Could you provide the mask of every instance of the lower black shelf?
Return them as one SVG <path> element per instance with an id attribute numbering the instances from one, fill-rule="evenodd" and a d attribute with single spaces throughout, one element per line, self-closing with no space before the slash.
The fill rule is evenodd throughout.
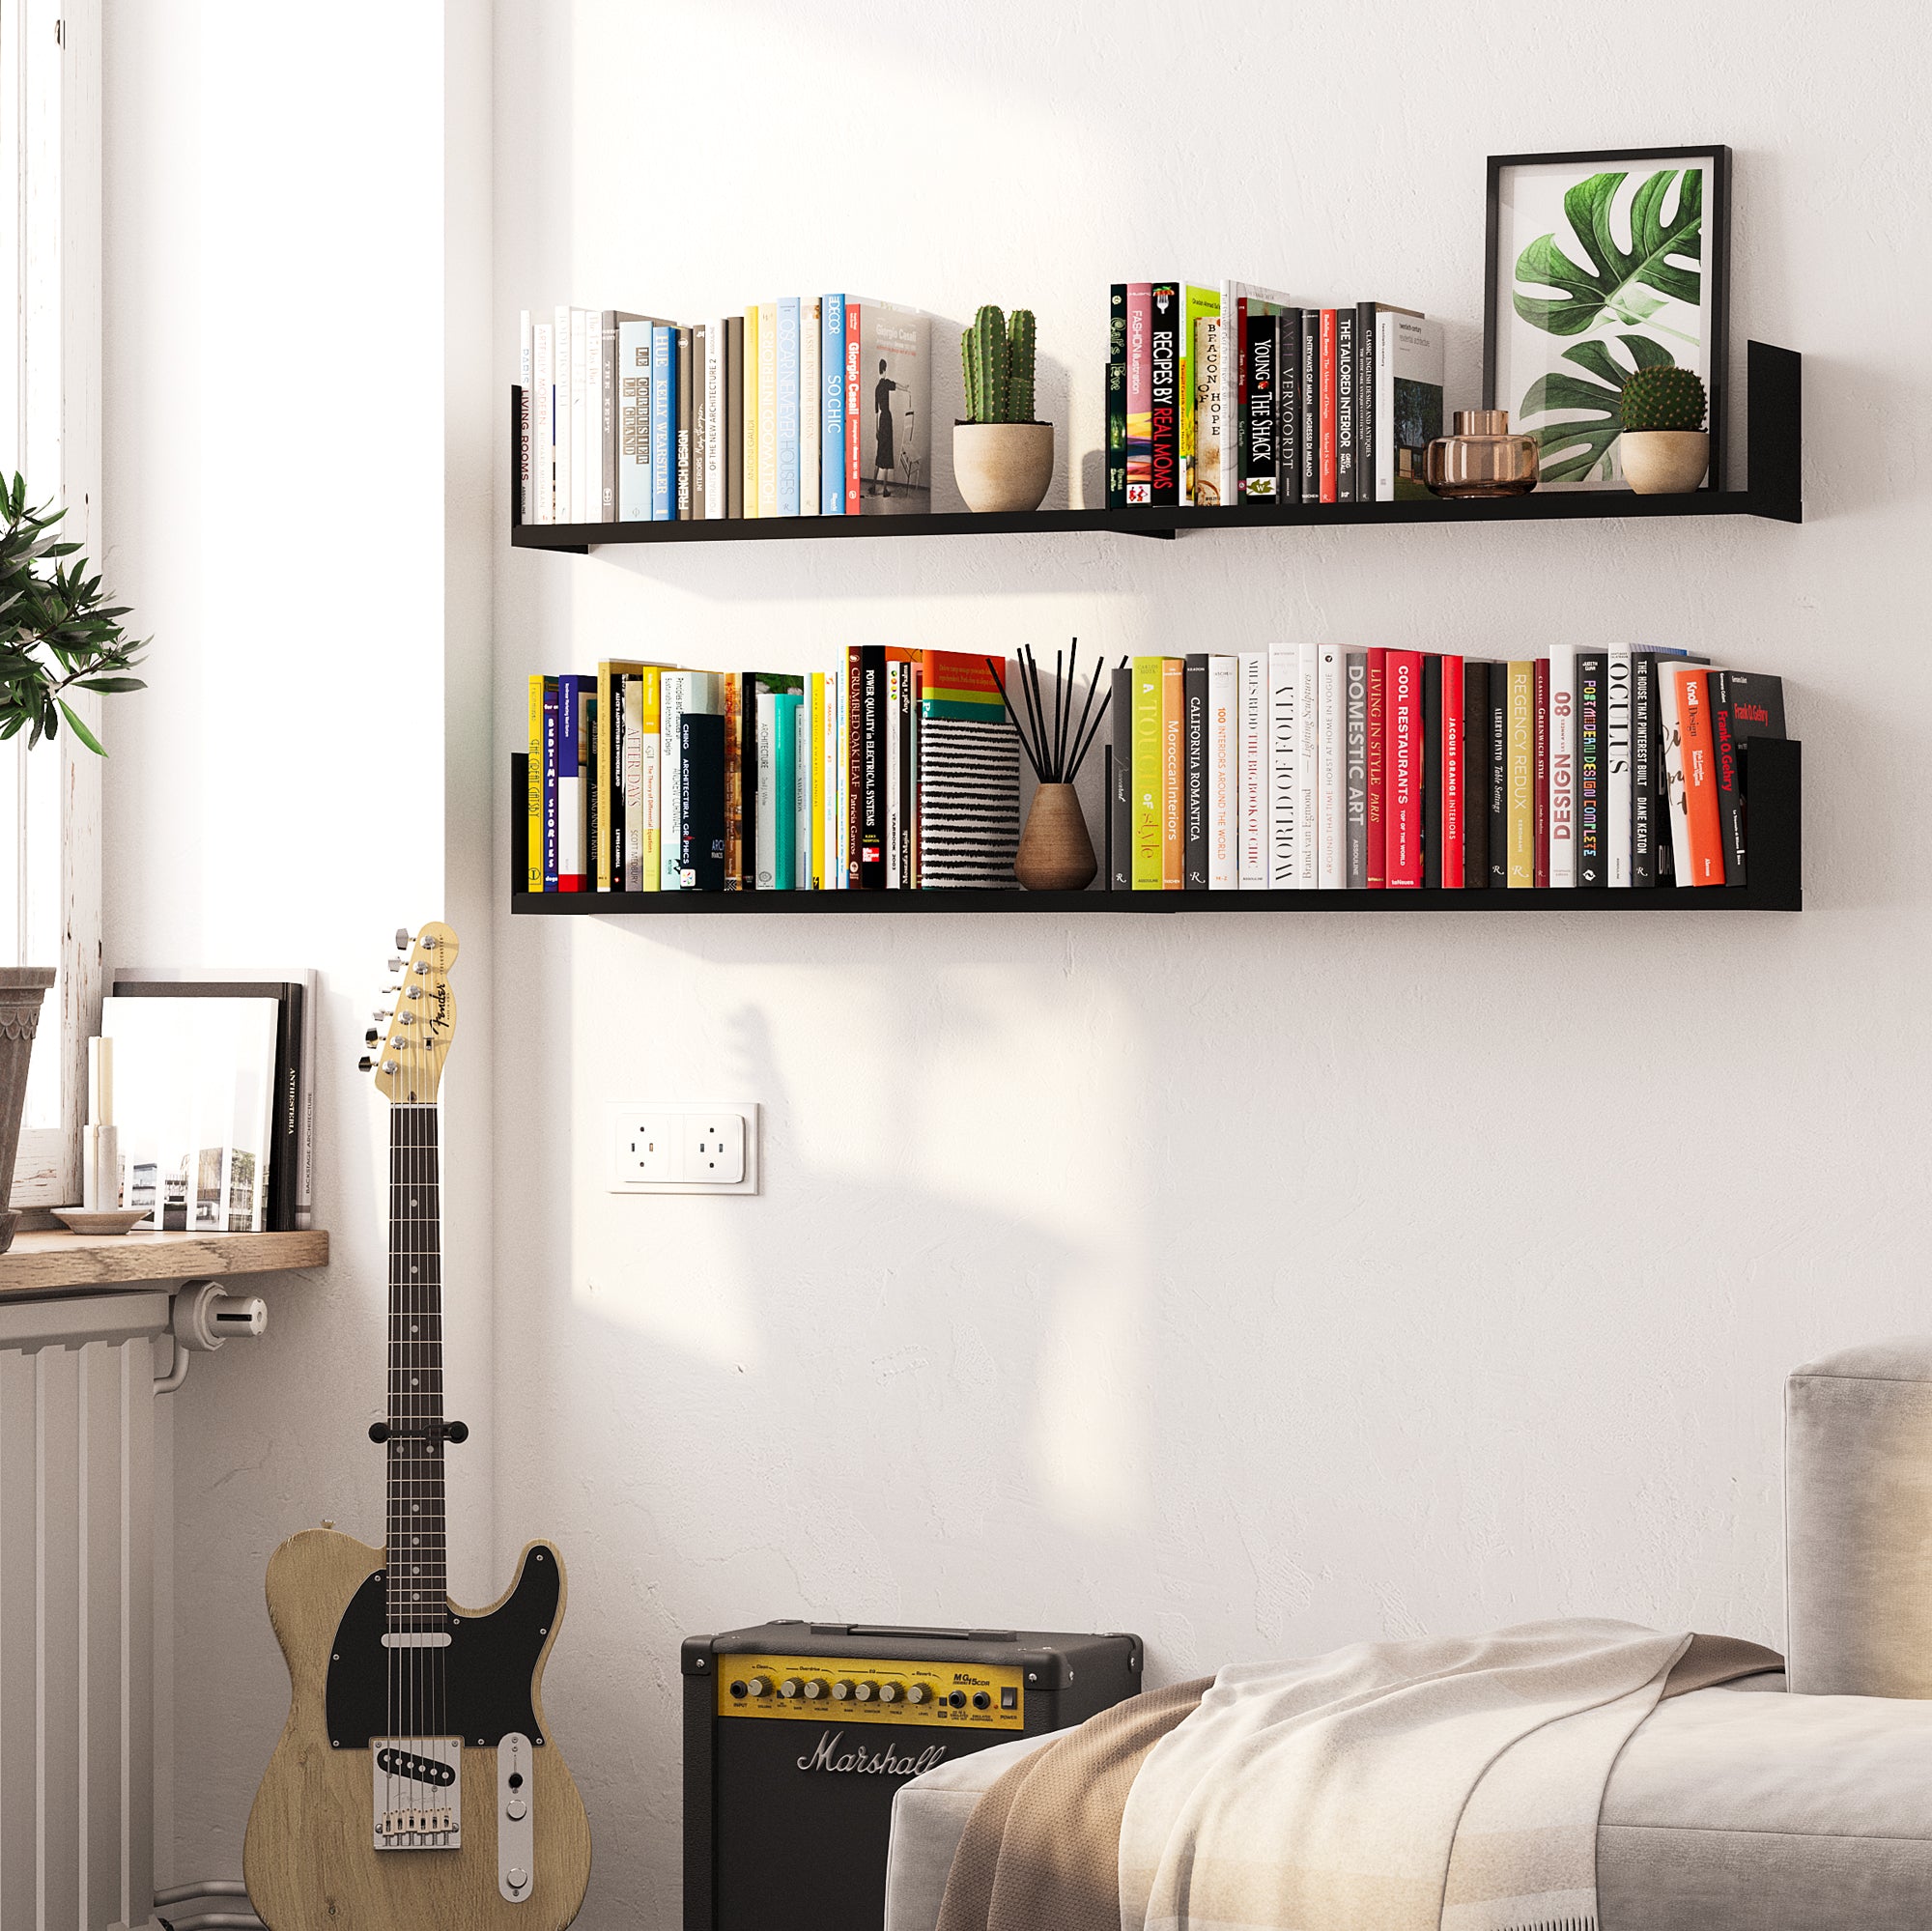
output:
<path id="1" fill-rule="evenodd" d="M 1744 747 L 1749 882 L 1719 888 L 1313 891 L 1152 892 L 895 891 L 532 894 L 521 888 L 527 874 L 526 753 L 511 756 L 511 912 L 517 916 L 779 916 L 782 917 L 1069 915 L 1136 916 L 1348 913 L 1377 914 L 1551 912 L 1571 914 L 1789 912 L 1802 911 L 1802 744 L 1759 739 Z"/>

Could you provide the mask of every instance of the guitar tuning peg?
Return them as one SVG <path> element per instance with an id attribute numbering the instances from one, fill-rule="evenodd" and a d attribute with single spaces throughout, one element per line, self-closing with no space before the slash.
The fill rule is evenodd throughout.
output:
<path id="1" fill-rule="evenodd" d="M 387 970 L 393 973 L 402 973 L 406 961 L 401 957 L 390 957 L 387 962 Z"/>
<path id="2" fill-rule="evenodd" d="M 373 1060 L 366 1055 L 358 1059 L 357 1065 L 359 1071 L 366 1073 L 373 1071 Z"/>
<path id="3" fill-rule="evenodd" d="M 365 1043 L 373 1046 L 381 1039 L 381 1031 L 374 1026 L 365 1031 Z"/>
<path id="4" fill-rule="evenodd" d="M 412 936 L 408 928 L 400 925 L 395 932 L 395 944 L 398 951 L 406 951 L 410 948 L 412 941 Z"/>

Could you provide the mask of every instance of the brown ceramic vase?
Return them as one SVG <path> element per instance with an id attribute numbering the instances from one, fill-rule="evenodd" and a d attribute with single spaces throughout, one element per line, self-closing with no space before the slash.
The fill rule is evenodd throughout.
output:
<path id="1" fill-rule="evenodd" d="M 1020 885 L 1029 892 L 1084 890 L 1095 876 L 1097 865 L 1074 785 L 1049 782 L 1037 788 L 1015 859 L 1014 871 Z"/>

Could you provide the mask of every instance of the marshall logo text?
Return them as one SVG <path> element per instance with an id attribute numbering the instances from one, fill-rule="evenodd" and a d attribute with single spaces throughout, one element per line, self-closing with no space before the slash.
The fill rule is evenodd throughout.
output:
<path id="1" fill-rule="evenodd" d="M 896 1755 L 889 1746 L 872 1752 L 860 1746 L 838 1754 L 843 1732 L 823 1732 L 814 1751 L 797 1759 L 797 1767 L 803 1772 L 864 1775 L 883 1775 L 911 1778 L 938 1765 L 947 1754 L 947 1746 L 933 1745 L 917 1754 Z"/>

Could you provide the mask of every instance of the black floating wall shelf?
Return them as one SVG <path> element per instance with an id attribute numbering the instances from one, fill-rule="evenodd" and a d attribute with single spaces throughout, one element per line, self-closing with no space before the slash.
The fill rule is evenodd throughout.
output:
<path id="1" fill-rule="evenodd" d="M 925 890 L 898 891 L 531 893 L 527 892 L 527 753 L 512 754 L 510 777 L 510 881 L 512 914 L 544 916 L 697 915 L 860 916 L 905 914 L 964 915 L 1164 915 L 1180 914 L 1490 912 L 1545 911 L 1570 913 L 1797 911 L 1802 909 L 1802 746 L 1796 742 L 1754 740 L 1742 748 L 1747 794 L 1748 882 L 1741 887 L 1624 890 L 1531 889 L 1328 891 L 1060 892 Z"/>
<path id="2" fill-rule="evenodd" d="M 1390 502 L 1314 505 L 1038 510 L 1015 514 L 956 512 L 895 516 L 762 518 L 692 522 L 528 525 L 522 522 L 519 493 L 511 489 L 511 541 L 515 547 L 584 554 L 589 548 L 612 544 L 828 540 L 952 535 L 1044 534 L 1098 530 L 1167 539 L 1183 532 L 1426 524 L 1478 525 L 1584 520 L 1746 516 L 1794 523 L 1802 522 L 1802 357 L 1799 353 L 1752 341 L 1747 344 L 1747 486 L 1741 490 L 1701 490 L 1678 496 L 1640 496 L 1628 492 L 1550 492 L 1499 499 L 1412 499 Z M 511 388 L 511 478 L 520 469 L 520 389 Z"/>

